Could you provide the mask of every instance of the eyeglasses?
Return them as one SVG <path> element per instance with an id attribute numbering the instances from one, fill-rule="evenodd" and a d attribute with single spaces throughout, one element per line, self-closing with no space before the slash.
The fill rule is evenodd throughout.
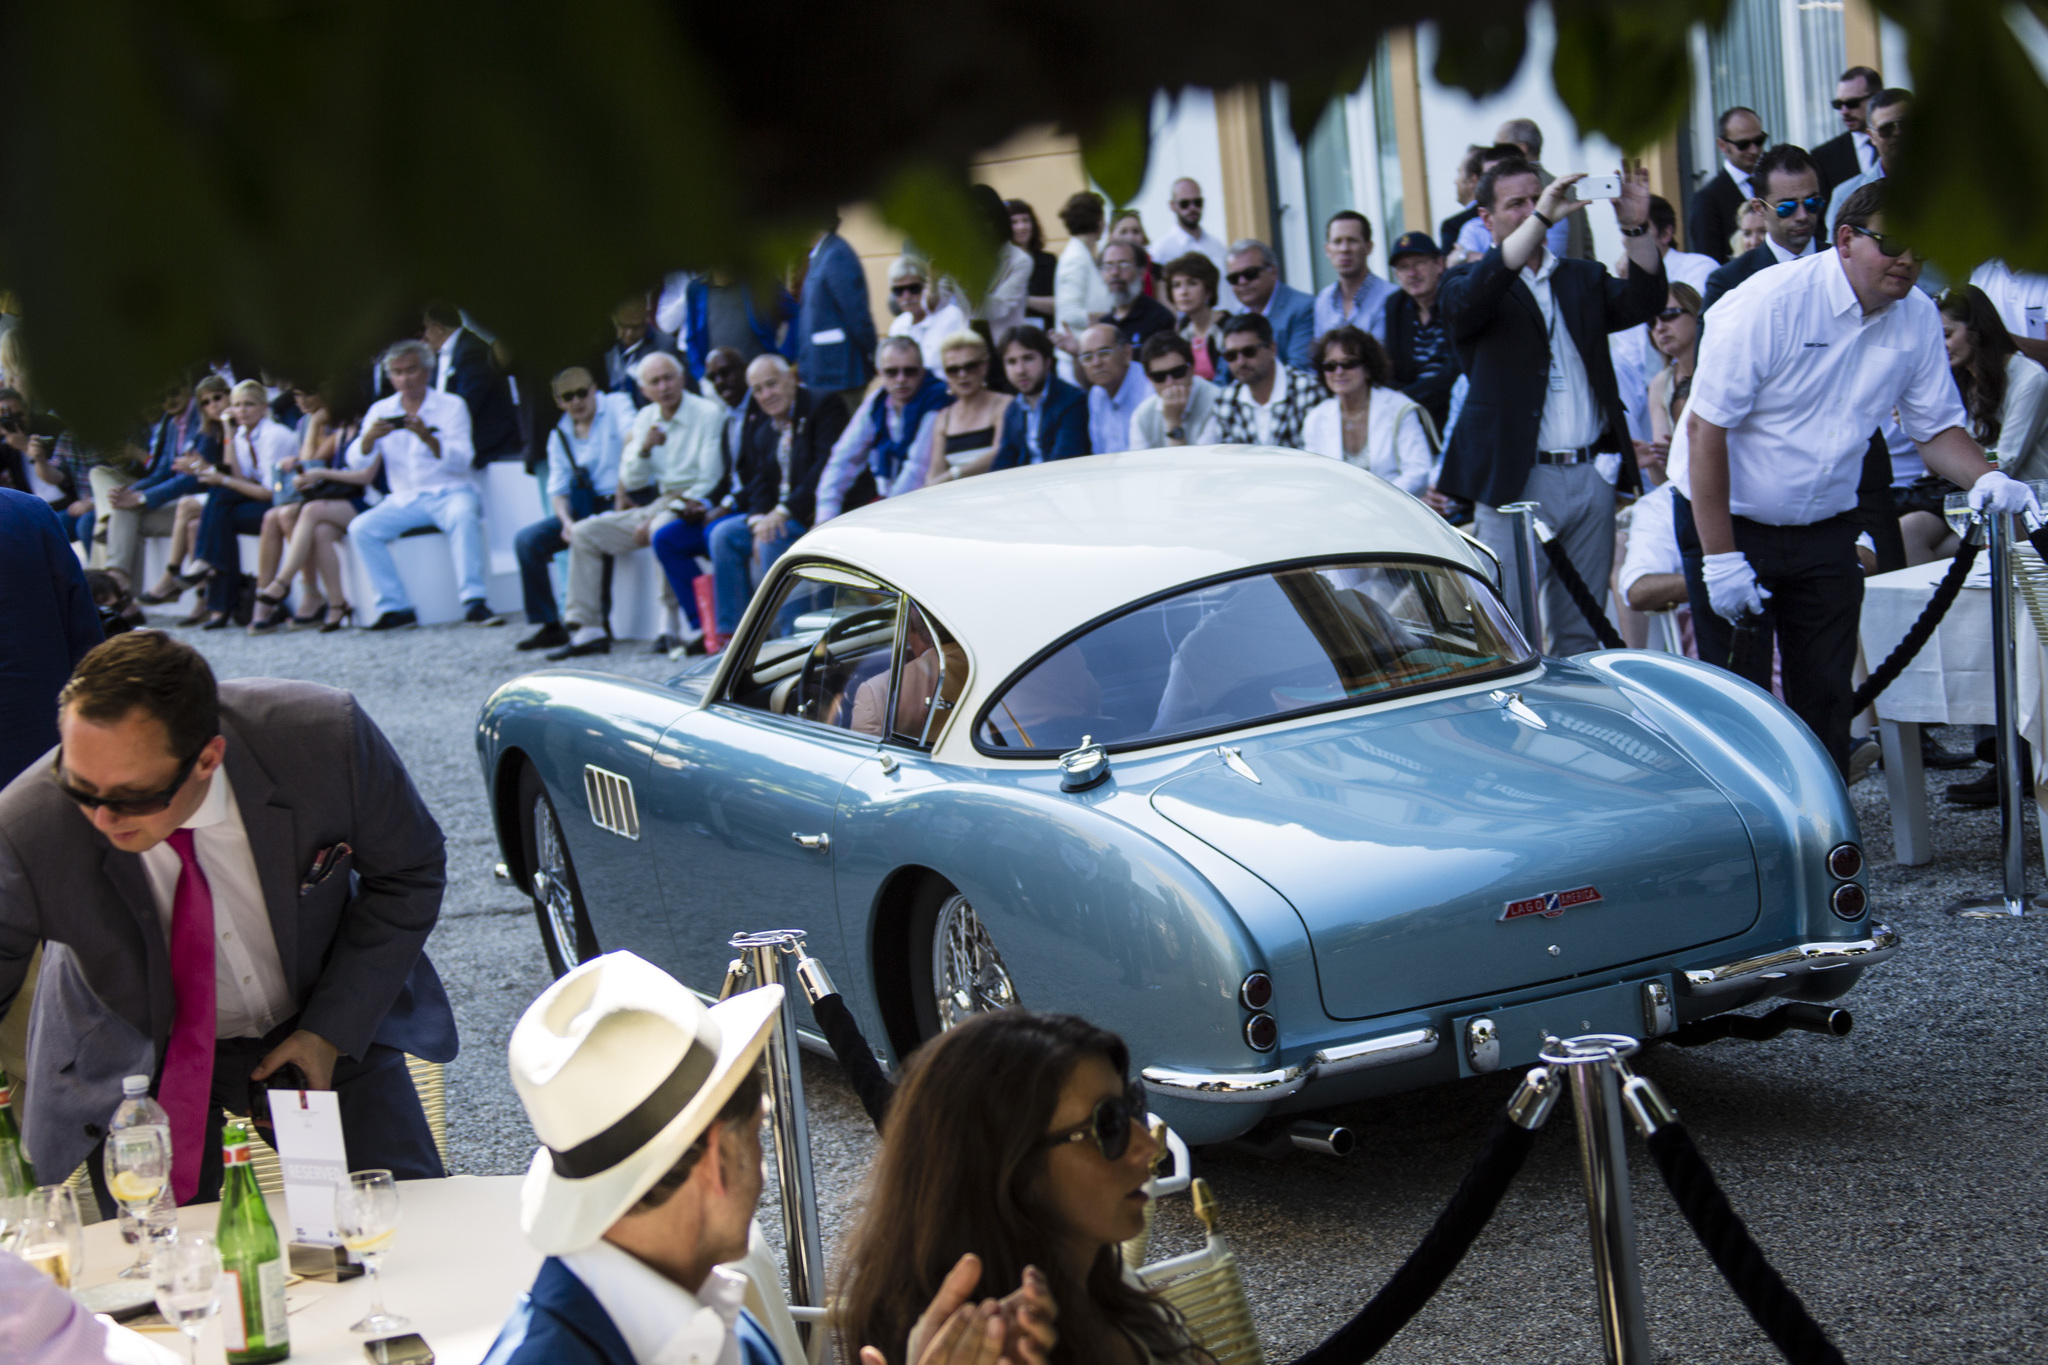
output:
<path id="1" fill-rule="evenodd" d="M 1226 349 L 1220 352 L 1221 358 L 1227 363 L 1234 363 L 1242 359 L 1247 360 L 1256 357 L 1264 347 L 1264 343 L 1256 343 L 1252 345 L 1234 349 Z"/>
<path id="2" fill-rule="evenodd" d="M 1077 358 L 1082 365 L 1093 364 L 1107 359 L 1118 354 L 1127 354 L 1127 348 L 1119 346 L 1105 348 L 1079 353 Z"/>
<path id="3" fill-rule="evenodd" d="M 1364 362 L 1360 358 L 1350 357 L 1339 357 L 1323 361 L 1318 364 L 1317 369 L 1325 374 L 1362 368 Z"/>
<path id="4" fill-rule="evenodd" d="M 1270 267 L 1262 265 L 1237 271 L 1226 275 L 1227 282 L 1233 285 L 1245 284 L 1255 280 Z"/>
<path id="5" fill-rule="evenodd" d="M 1883 233 L 1856 225 L 1851 225 L 1851 231 L 1870 239 L 1875 243 L 1882 254 L 1890 258 L 1897 258 L 1912 249 L 1902 238 L 1894 234 Z"/>
<path id="6" fill-rule="evenodd" d="M 1147 370 L 1148 377 L 1156 384 L 1170 383 L 1186 378 L 1192 373 L 1192 366 L 1185 361 L 1167 370 Z"/>
<path id="7" fill-rule="evenodd" d="M 890 291 L 892 295 L 919 294 L 926 288 L 922 282 L 914 281 L 893 285 Z"/>
<path id="8" fill-rule="evenodd" d="M 1847 99 L 1838 98 L 1831 100 L 1831 107 L 1838 112 L 1858 108 L 1866 104 L 1871 96 L 1865 95 Z"/>
<path id="9" fill-rule="evenodd" d="M 1825 209 L 1825 200 L 1818 196 L 1811 196 L 1804 199 L 1791 199 L 1779 201 L 1772 205 L 1773 211 L 1780 220 L 1789 219 L 1803 206 L 1809 214 L 1818 216 Z"/>
<path id="10" fill-rule="evenodd" d="M 1672 321 L 1682 316 L 1688 317 L 1693 316 L 1689 309 L 1678 307 L 1670 307 L 1661 311 L 1657 316 L 1657 321 L 1666 322 Z"/>
<path id="11" fill-rule="evenodd" d="M 944 365 L 944 373 L 950 377 L 959 377 L 981 369 L 986 364 L 985 359 L 978 359 L 968 362 Z"/>
<path id="12" fill-rule="evenodd" d="M 1100 269 L 1102 273 L 1107 274 L 1112 272 L 1133 270 L 1137 269 L 1137 262 L 1127 257 L 1113 260 L 1106 257 L 1100 262 Z"/>
<path id="13" fill-rule="evenodd" d="M 1199 197 L 1176 200 L 1173 205 L 1177 209 L 1200 208 L 1204 206 L 1204 199 Z"/>
<path id="14" fill-rule="evenodd" d="M 568 390 L 560 391 L 557 396 L 564 403 L 576 402 L 589 396 L 592 392 L 592 386 L 587 385 Z"/>
<path id="15" fill-rule="evenodd" d="M 1132 1080 L 1122 1094 L 1104 1098 L 1095 1105 L 1087 1122 L 1075 1128 L 1042 1137 L 1036 1145 L 1048 1149 L 1093 1138 L 1106 1161 L 1120 1161 L 1129 1150 L 1133 1125 L 1142 1124 L 1147 1113 L 1147 1104 L 1142 1081 Z"/>
<path id="16" fill-rule="evenodd" d="M 1722 139 L 1730 146 L 1740 151 L 1760 149 L 1768 145 L 1770 135 L 1766 133 L 1761 133 L 1755 137 L 1746 139 Z"/>
<path id="17" fill-rule="evenodd" d="M 80 792 L 65 781 L 63 775 L 61 750 L 53 766 L 53 774 L 61 792 L 88 813 L 103 807 L 115 815 L 133 817 L 157 814 L 166 809 L 189 778 L 204 746 L 183 761 L 171 783 L 159 792 L 134 797 L 118 798 L 105 798 Z"/>
<path id="18" fill-rule="evenodd" d="M 880 374 L 886 379 L 908 378 L 917 375 L 922 367 L 917 366 L 889 367 L 880 368 Z"/>
<path id="19" fill-rule="evenodd" d="M 1875 130 L 1878 135 L 1888 141 L 1901 135 L 1904 128 L 1906 120 L 1901 118 L 1886 121 L 1875 126 Z"/>

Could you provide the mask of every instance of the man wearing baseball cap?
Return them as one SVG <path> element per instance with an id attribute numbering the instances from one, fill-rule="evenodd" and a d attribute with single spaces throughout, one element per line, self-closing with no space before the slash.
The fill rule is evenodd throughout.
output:
<path id="1" fill-rule="evenodd" d="M 493 1365 L 783 1365 L 773 1338 L 743 1306 L 748 1281 L 724 1265 L 746 1255 L 762 1180 L 760 1059 L 784 997 L 779 984 L 742 992 L 708 1008 L 675 978 L 628 952 L 614 952 L 583 963 L 544 991 L 514 1027 L 508 1051 L 514 1085 L 540 1140 L 522 1190 L 521 1227 L 547 1259 L 485 1358 Z M 1022 1290 L 1003 1304 L 968 1302 L 979 1268 L 969 1278 L 958 1267 L 927 1312 L 920 1360 L 1039 1365 L 1051 1344 L 1050 1291 Z"/>
<path id="2" fill-rule="evenodd" d="M 1445 269 L 1443 254 L 1429 234 L 1420 230 L 1403 233 L 1391 246 L 1388 257 L 1389 270 L 1398 289 L 1385 304 L 1385 343 L 1394 368 L 1395 387 L 1428 411 L 1439 432 L 1444 428 L 1459 367 L 1436 303 L 1437 288 Z"/>

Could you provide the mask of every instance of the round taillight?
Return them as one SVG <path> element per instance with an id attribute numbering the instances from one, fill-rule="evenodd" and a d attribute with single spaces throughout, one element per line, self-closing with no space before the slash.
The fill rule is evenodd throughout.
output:
<path id="1" fill-rule="evenodd" d="M 1833 876 L 1844 881 L 1854 878 L 1863 868 L 1863 856 L 1859 847 L 1848 842 L 1834 848 L 1827 856 L 1827 868 Z"/>
<path id="2" fill-rule="evenodd" d="M 1272 982 L 1266 972 L 1254 971 L 1245 976 L 1238 993 L 1238 999 L 1245 1008 L 1253 1010 L 1262 1010 L 1271 1003 L 1273 992 Z"/>
<path id="3" fill-rule="evenodd" d="M 1244 1037 L 1249 1046 L 1259 1052 L 1269 1052 L 1278 1044 L 1278 1022 L 1269 1014 L 1259 1013 L 1249 1017 L 1244 1026 Z"/>
<path id="4" fill-rule="evenodd" d="M 1866 913 L 1868 901 L 1867 894 L 1861 885 L 1852 882 L 1837 886 L 1830 899 L 1831 908 L 1836 915 L 1845 920 L 1857 920 Z"/>

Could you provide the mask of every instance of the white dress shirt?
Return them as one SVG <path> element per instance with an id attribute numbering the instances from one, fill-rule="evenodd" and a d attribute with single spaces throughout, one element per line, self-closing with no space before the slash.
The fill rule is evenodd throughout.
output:
<path id="1" fill-rule="evenodd" d="M 1812 255 L 1816 249 L 1816 238 L 1810 238 L 1802 251 L 1796 254 L 1789 251 L 1781 245 L 1773 238 L 1767 235 L 1765 240 L 1777 264 L 1782 265 L 1803 257 Z"/>
<path id="2" fill-rule="evenodd" d="M 1428 485 L 1434 455 L 1422 422 L 1422 408 L 1396 389 L 1373 387 L 1363 449 L 1353 454 L 1344 450 L 1341 400 L 1333 396 L 1310 409 L 1303 422 L 1303 448 L 1308 452 L 1332 457 L 1365 469 L 1411 494 L 1420 495 Z"/>
<path id="3" fill-rule="evenodd" d="M 619 487 L 630 492 L 654 484 L 660 495 L 704 502 L 726 473 L 722 440 L 727 414 L 723 404 L 685 391 L 673 416 L 664 418 L 659 404 L 649 403 L 636 412 L 620 462 Z M 664 433 L 664 440 L 648 450 L 646 440 L 658 425 Z"/>
<path id="4" fill-rule="evenodd" d="M 1090 314 L 1106 314 L 1113 304 L 1095 259 L 1087 243 L 1078 238 L 1071 238 L 1061 252 L 1055 274 L 1055 322 L 1078 336 L 1090 323 Z"/>
<path id="5" fill-rule="evenodd" d="M 452 378 L 454 355 L 456 344 L 461 335 L 462 329 L 458 328 L 446 337 L 437 352 L 435 381 L 433 386 L 436 391 L 447 393 Z"/>
<path id="6" fill-rule="evenodd" d="M 1862 171 L 1867 172 L 1875 168 L 1878 161 L 1878 153 L 1873 139 L 1868 131 L 1859 130 L 1852 134 L 1852 144 L 1857 154 L 1859 165 Z"/>
<path id="7" fill-rule="evenodd" d="M 2014 271 L 2001 259 L 1993 259 L 1978 266 L 1970 276 L 1970 283 L 1984 292 L 2012 336 L 2037 340 L 2048 339 L 2048 275 Z"/>
<path id="8" fill-rule="evenodd" d="M 238 476 L 270 488 L 279 460 L 298 455 L 299 439 L 296 434 L 266 414 L 253 429 L 233 424 L 231 465 Z"/>
<path id="9" fill-rule="evenodd" d="M 376 443 L 374 451 L 366 449 L 361 433 L 349 448 L 348 463 L 352 468 L 366 465 L 373 453 L 382 454 L 392 502 L 402 506 L 430 496 L 458 490 L 475 492 L 477 480 L 471 467 L 474 453 L 468 405 L 458 396 L 431 389 L 424 394 L 417 415 L 434 433 L 441 447 L 438 457 L 430 446 L 409 430 L 393 430 Z M 405 416 L 401 395 L 393 394 L 374 402 L 365 414 L 363 433 L 380 418 L 396 422 Z"/>
<path id="10" fill-rule="evenodd" d="M 1918 289 L 1870 316 L 1864 316 L 1837 253 L 1830 250 L 1761 272 L 1717 303 L 1712 326 L 1705 328 L 1686 413 L 1727 430 L 1731 513 L 1769 525 L 1807 525 L 1854 509 L 1869 438 L 1895 411 L 1907 436 L 1923 443 L 1951 426 L 1968 429 L 1968 419 L 1950 371 L 1937 307 Z M 1688 423 L 1675 432 L 1669 464 L 1672 479 L 1690 499 Z"/>
<path id="11" fill-rule="evenodd" d="M 975 316 L 988 323 L 993 338 L 998 346 L 1011 329 L 1024 323 L 1027 310 L 1030 278 L 1034 267 L 1033 257 L 1011 242 L 1005 242 L 1000 250 L 998 262 L 986 292 L 975 310 Z"/>
<path id="12" fill-rule="evenodd" d="M 917 343 L 923 365 L 936 373 L 944 370 L 940 347 L 942 342 L 955 334 L 969 329 L 969 322 L 966 314 L 958 304 L 949 300 L 936 310 L 929 312 L 920 320 L 913 320 L 908 311 L 896 315 L 889 329 L 889 335 L 906 337 Z"/>
<path id="13" fill-rule="evenodd" d="M 742 1358 L 734 1326 L 742 1309 L 747 1282 L 741 1275 L 716 1265 L 695 1295 L 618 1246 L 601 1239 L 585 1249 L 560 1255 L 559 1259 L 591 1291 L 624 1340 L 637 1365 L 738 1365 Z"/>
<path id="14" fill-rule="evenodd" d="M 1750 173 L 1740 169 L 1732 162 L 1724 158 L 1723 169 L 1741 194 L 1744 202 L 1756 197 Z"/>
<path id="15" fill-rule="evenodd" d="M 1650 574 L 1679 574 L 1684 572 L 1682 557 L 1675 535 L 1675 512 L 1672 486 L 1667 483 L 1658 486 L 1637 500 L 1630 515 L 1627 546 L 1617 578 L 1620 590 L 1624 597 L 1635 581 Z"/>
<path id="16" fill-rule="evenodd" d="M 281 963 L 248 836 L 225 768 L 215 771 L 204 801 L 182 827 L 193 830 L 194 853 L 211 892 L 216 943 L 216 1037 L 260 1037 L 293 1015 L 296 1007 Z M 140 854 L 168 945 L 177 884 L 183 868 L 179 853 L 166 841 Z"/>
<path id="17" fill-rule="evenodd" d="M 1518 274 L 1534 296 L 1550 337 L 1551 369 L 1536 445 L 1539 451 L 1578 449 L 1592 444 L 1599 437 L 1602 425 L 1583 360 L 1567 326 L 1558 315 L 1550 281 L 1559 263 L 1556 253 L 1545 250 L 1541 263 L 1534 267 L 1525 265 Z"/>
<path id="18" fill-rule="evenodd" d="M 1154 248 L 1154 259 L 1161 267 L 1190 252 L 1196 252 L 1210 259 L 1221 273 L 1227 269 L 1227 247 L 1221 240 L 1201 230 L 1199 224 L 1192 234 L 1180 228 L 1176 219 L 1176 225 L 1159 239 Z"/>

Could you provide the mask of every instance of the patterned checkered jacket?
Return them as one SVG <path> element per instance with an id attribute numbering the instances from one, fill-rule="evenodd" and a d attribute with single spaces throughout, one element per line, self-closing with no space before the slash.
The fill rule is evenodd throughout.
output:
<path id="1" fill-rule="evenodd" d="M 1329 396 L 1316 374 L 1283 365 L 1276 369 L 1272 414 L 1272 445 L 1296 449 L 1303 449 L 1303 427 L 1309 410 Z M 1222 444 L 1258 444 L 1256 407 L 1242 382 L 1231 382 L 1215 408 L 1216 440 Z"/>

